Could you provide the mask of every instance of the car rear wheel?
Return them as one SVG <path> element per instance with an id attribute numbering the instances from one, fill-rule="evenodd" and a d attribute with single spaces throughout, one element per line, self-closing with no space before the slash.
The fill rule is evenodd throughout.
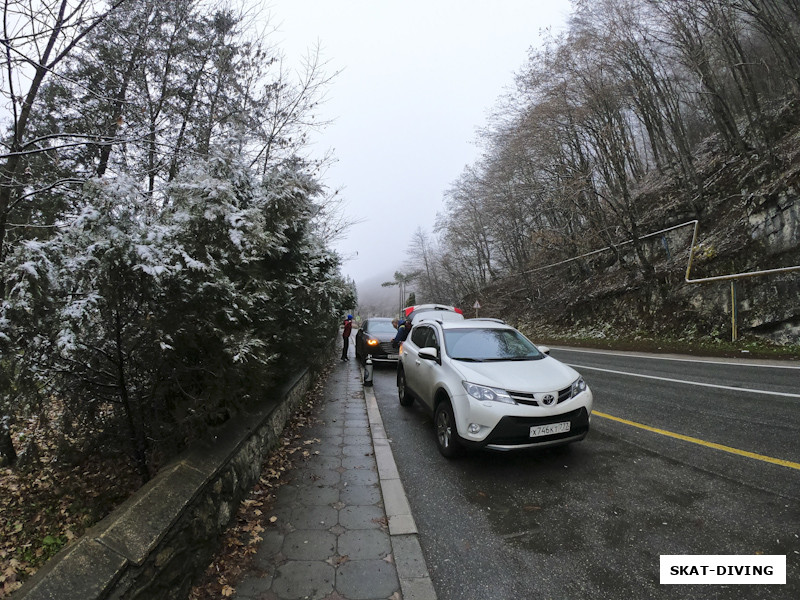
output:
<path id="1" fill-rule="evenodd" d="M 448 400 L 444 400 L 438 404 L 435 412 L 434 421 L 436 429 L 436 435 L 437 443 L 440 453 L 447 458 L 454 458 L 460 455 L 463 449 L 457 431 L 452 406 Z"/>
<path id="2" fill-rule="evenodd" d="M 401 366 L 398 370 L 397 379 L 397 384 L 399 401 L 402 406 L 407 407 L 413 405 L 413 397 L 409 391 L 406 382 L 404 370 Z"/>

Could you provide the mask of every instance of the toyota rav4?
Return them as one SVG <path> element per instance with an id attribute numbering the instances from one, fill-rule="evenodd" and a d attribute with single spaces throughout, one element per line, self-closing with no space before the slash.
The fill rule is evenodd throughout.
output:
<path id="1" fill-rule="evenodd" d="M 469 447 L 503 450 L 568 444 L 584 439 L 588 432 L 591 418 L 593 394 L 577 371 L 549 356 L 547 348 L 538 348 L 516 329 L 496 319 L 466 319 L 461 321 L 423 320 L 415 325 L 400 350 L 397 377 L 399 400 L 402 406 L 411 406 L 416 398 L 433 416 L 439 452 L 450 459 Z"/>

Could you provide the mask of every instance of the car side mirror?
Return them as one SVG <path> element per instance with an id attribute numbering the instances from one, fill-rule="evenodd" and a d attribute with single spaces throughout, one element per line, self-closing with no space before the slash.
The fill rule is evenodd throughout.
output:
<path id="1" fill-rule="evenodd" d="M 419 357 L 423 359 L 432 360 L 438 360 L 438 352 L 436 348 L 432 347 L 426 347 L 419 350 Z"/>
<path id="2" fill-rule="evenodd" d="M 547 346 L 538 346 L 539 351 L 546 355 L 550 355 L 550 348 Z"/>

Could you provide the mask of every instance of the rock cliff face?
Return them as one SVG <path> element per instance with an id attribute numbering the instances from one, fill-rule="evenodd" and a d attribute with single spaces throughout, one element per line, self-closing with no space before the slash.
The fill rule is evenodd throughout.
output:
<path id="1" fill-rule="evenodd" d="M 748 215 L 748 219 L 750 227 L 750 235 L 753 240 L 762 240 L 769 254 L 778 254 L 795 251 L 800 243 L 800 206 L 797 189 L 789 188 L 780 192 L 775 200 L 764 196 L 754 196 L 752 201 L 753 209 Z"/>
<path id="2" fill-rule="evenodd" d="M 762 157 L 755 153 L 739 157 L 719 156 L 710 151 L 700 172 L 701 188 L 690 194 L 674 183 L 666 180 L 648 185 L 648 192 L 639 196 L 642 235 L 689 223 L 641 241 L 642 253 L 653 266 L 652 274 L 643 273 L 632 245 L 538 272 L 510 283 L 499 283 L 485 291 L 484 312 L 529 325 L 534 331 L 559 334 L 579 332 L 580 336 L 612 337 L 637 333 L 731 339 L 735 321 L 738 337 L 753 336 L 784 345 L 800 344 L 800 133 L 785 136 L 784 141 Z M 688 282 L 685 280 L 690 252 L 694 219 L 699 223 Z M 715 277 L 775 270 L 784 270 L 729 280 L 695 281 Z"/>
<path id="3" fill-rule="evenodd" d="M 740 326 L 756 334 L 766 336 L 779 343 L 800 343 L 800 269 L 782 274 L 767 275 L 742 281 L 742 292 L 739 306 Z M 774 200 L 763 196 L 754 198 L 753 209 L 748 215 L 751 239 L 764 248 L 764 268 L 788 267 L 800 265 L 800 198 L 796 189 L 790 187 L 780 192 Z"/>

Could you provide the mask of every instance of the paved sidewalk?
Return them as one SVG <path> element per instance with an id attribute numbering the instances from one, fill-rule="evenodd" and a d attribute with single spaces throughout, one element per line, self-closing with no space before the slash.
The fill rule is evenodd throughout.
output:
<path id="1" fill-rule="evenodd" d="M 437 600 L 418 541 L 416 528 L 383 426 L 372 389 L 362 387 L 362 375 L 359 363 L 353 358 L 346 362 L 338 362 L 328 379 L 319 415 L 323 422 L 306 429 L 307 437 L 321 440 L 309 447 L 311 458 L 291 474 L 291 481 L 277 489 L 274 515 L 278 517 L 275 523 L 267 526 L 251 572 L 237 585 L 235 598 L 239 600 L 282 600 L 305 599 L 340 600 Z"/>

